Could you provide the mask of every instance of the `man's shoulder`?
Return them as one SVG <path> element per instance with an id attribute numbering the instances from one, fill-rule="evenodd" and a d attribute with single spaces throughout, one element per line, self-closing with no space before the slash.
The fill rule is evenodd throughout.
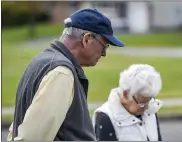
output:
<path id="1" fill-rule="evenodd" d="M 65 66 L 59 66 L 55 68 L 54 71 L 63 73 L 69 75 L 73 75 L 73 74 L 70 68 L 69 68 Z"/>
<path id="2" fill-rule="evenodd" d="M 59 66 L 58 66 L 49 72 L 50 73 L 54 73 L 52 74 L 57 73 L 58 73 L 66 75 L 72 78 L 73 79 L 74 79 L 72 70 L 66 66 L 61 66 L 63 65 Z"/>
<path id="3" fill-rule="evenodd" d="M 44 58 L 44 59 L 48 58 L 48 59 L 52 58 L 52 61 L 60 60 L 65 61 L 71 63 L 71 62 L 63 53 L 59 52 L 56 50 L 50 47 L 45 49 L 37 56 L 40 56 Z M 44 54 L 43 56 L 41 55 Z"/>

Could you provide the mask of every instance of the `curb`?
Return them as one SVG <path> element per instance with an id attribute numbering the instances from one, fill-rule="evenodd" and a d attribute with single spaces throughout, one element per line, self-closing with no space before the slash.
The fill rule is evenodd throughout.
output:
<path id="1" fill-rule="evenodd" d="M 172 117 L 171 114 L 162 114 L 164 115 L 159 115 L 158 117 L 160 122 L 161 121 L 182 121 L 182 114 L 172 114 Z M 12 123 L 3 123 L 2 121 L 1 125 L 1 129 L 9 129 L 9 128 L 11 124 Z"/>
<path id="2" fill-rule="evenodd" d="M 164 114 L 162 115 L 158 115 L 159 121 L 182 121 L 182 114 Z"/>
<path id="3" fill-rule="evenodd" d="M 167 107 L 178 106 L 182 106 L 182 98 L 172 98 L 168 99 L 165 98 L 161 99 L 161 100 L 166 103 L 163 104 L 163 107 Z M 2 107 L 2 115 L 10 115 L 14 113 L 15 107 L 13 106 L 9 107 Z M 88 102 L 88 106 L 90 110 L 95 109 L 102 105 L 104 102 Z"/>
<path id="4" fill-rule="evenodd" d="M 7 123 L 1 123 L 1 130 L 4 129 L 9 129 L 9 128 L 11 124 Z"/>

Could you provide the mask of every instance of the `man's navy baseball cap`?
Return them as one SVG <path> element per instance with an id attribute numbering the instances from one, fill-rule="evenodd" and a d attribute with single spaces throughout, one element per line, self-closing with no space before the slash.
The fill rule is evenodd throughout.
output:
<path id="1" fill-rule="evenodd" d="M 113 30 L 111 25 L 111 21 L 105 16 L 101 13 L 99 12 L 95 9 L 81 9 L 83 10 L 79 10 L 74 13 L 68 18 L 65 21 L 65 27 L 73 27 L 81 29 L 86 30 L 99 34 L 103 36 L 109 41 L 111 45 L 122 47 L 125 45 L 123 42 L 116 38 L 113 34 Z"/>

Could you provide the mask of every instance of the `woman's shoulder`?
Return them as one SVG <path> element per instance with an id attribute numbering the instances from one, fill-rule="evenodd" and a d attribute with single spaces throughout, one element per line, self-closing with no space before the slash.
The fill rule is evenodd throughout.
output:
<path id="1" fill-rule="evenodd" d="M 102 112 L 98 112 L 97 115 L 96 119 L 99 120 L 104 120 L 108 122 L 112 122 L 111 121 L 109 117 L 106 113 Z"/>
<path id="2" fill-rule="evenodd" d="M 95 129 L 96 135 L 98 140 L 105 140 L 109 141 L 107 140 L 117 141 L 117 138 L 116 137 L 114 128 L 108 115 L 102 112 L 100 112 L 97 114 L 96 121 Z"/>

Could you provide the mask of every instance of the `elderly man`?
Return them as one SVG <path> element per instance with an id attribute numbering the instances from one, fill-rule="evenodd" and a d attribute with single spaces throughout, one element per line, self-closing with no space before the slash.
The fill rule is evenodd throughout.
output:
<path id="1" fill-rule="evenodd" d="M 10 128 L 10 132 L 8 136 L 8 140 L 50 140 L 48 141 L 57 140 L 66 140 L 64 141 L 75 140 L 79 141 L 82 140 L 96 140 L 91 120 L 89 114 L 87 103 L 88 81 L 81 67 L 95 66 L 101 57 L 102 56 L 106 56 L 106 49 L 108 48 L 109 44 L 122 47 L 124 44 L 114 37 L 110 20 L 95 9 L 84 9 L 76 12 L 65 20 L 65 28 L 59 40 L 56 40 L 51 43 L 49 48 L 45 49 L 37 56 L 33 59 L 26 69 L 22 77 L 17 90 L 15 113 L 14 114 L 14 120 Z"/>
<path id="2" fill-rule="evenodd" d="M 102 141 L 157 141 L 162 140 L 160 133 L 158 119 L 156 114 L 162 105 L 162 101 L 156 99 L 153 97 L 157 96 L 162 87 L 162 81 L 160 75 L 152 66 L 143 64 L 136 64 L 131 66 L 127 69 L 121 72 L 120 76 L 119 87 L 112 90 L 110 94 L 107 102 L 100 107 L 95 110 L 93 117 L 93 124 L 95 129 L 97 140 Z"/>

